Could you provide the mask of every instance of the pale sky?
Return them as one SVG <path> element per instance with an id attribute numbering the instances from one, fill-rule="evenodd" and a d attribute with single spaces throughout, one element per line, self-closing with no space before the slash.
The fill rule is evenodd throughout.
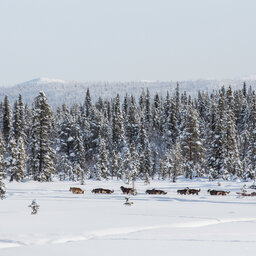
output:
<path id="1" fill-rule="evenodd" d="M 11 85 L 40 77 L 47 77 L 67 80 L 90 81 L 101 81 L 162 80 L 182 80 L 202 78 L 235 78 L 256 73 L 256 0 L 250 0 L 87 0 L 0 0 L 0 86 Z"/>

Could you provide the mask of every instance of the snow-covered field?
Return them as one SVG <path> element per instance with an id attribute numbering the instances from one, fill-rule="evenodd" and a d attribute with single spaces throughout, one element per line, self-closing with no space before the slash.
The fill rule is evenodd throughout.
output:
<path id="1" fill-rule="evenodd" d="M 217 187 L 217 181 L 209 182 L 205 179 L 192 181 L 180 179 L 175 184 L 165 181 L 153 181 L 147 186 L 142 182 L 135 182 L 139 194 L 130 198 L 135 203 L 131 206 L 124 206 L 125 196 L 121 192 L 119 187 L 124 184 L 120 181 L 86 181 L 86 185 L 80 186 L 78 182 L 65 182 L 39 183 L 35 182 L 13 183 L 7 183 L 7 197 L 0 202 L 0 256 L 60 255 L 62 256 L 75 254 L 92 256 L 97 255 L 111 256 L 120 255 L 208 255 L 252 255 L 256 250 L 256 197 L 238 197 L 236 192 L 240 192 L 244 182 L 227 182 L 221 181 L 221 187 Z M 177 195 L 176 190 L 187 187 L 201 189 L 200 195 Z M 210 196 L 206 190 L 215 188 L 232 191 L 228 196 Z M 110 188 L 115 190 L 114 194 L 108 195 L 91 194 L 91 190 L 98 187 Z M 145 189 L 155 188 L 168 191 L 168 195 L 145 195 Z M 40 206 L 38 215 L 30 215 L 31 210 L 28 206 L 34 198 Z M 76 186 L 85 189 L 85 194 L 75 195 L 68 191 L 70 186 Z"/>

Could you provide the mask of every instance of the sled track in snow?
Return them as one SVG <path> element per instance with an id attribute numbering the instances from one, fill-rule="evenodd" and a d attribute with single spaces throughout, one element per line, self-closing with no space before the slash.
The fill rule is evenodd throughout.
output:
<path id="1" fill-rule="evenodd" d="M 252 222 L 256 221 L 256 218 L 231 218 L 227 219 L 207 219 L 200 221 L 181 222 L 175 224 L 159 225 L 139 227 L 128 227 L 99 230 L 86 233 L 82 233 L 77 235 L 69 235 L 65 236 L 62 234 L 48 234 L 45 236 L 38 235 L 36 241 L 33 233 L 28 236 L 24 236 L 20 241 L 7 239 L 0 239 L 0 248 L 6 248 L 22 246 L 38 245 L 53 244 L 60 244 L 72 242 L 84 241 L 93 239 L 102 238 L 109 236 L 122 235 L 133 233 L 153 230 L 157 229 L 168 228 L 195 228 L 213 225 L 215 225 L 236 222 Z"/>

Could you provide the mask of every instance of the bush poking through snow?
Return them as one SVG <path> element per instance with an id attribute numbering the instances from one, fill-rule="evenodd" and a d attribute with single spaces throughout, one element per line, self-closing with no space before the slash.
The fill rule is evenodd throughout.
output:
<path id="1" fill-rule="evenodd" d="M 33 215 L 37 214 L 37 213 L 39 209 L 40 205 L 39 206 L 36 202 L 36 200 L 33 200 L 31 204 L 32 205 L 27 206 L 30 207 L 31 207 L 32 211 L 31 214 Z"/>

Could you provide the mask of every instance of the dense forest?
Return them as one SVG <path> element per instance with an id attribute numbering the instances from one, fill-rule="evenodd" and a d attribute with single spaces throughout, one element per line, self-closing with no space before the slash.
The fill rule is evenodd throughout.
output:
<path id="1" fill-rule="evenodd" d="M 199 91 L 197 97 L 191 97 L 184 92 L 180 92 L 178 83 L 175 93 L 171 96 L 168 90 L 165 97 L 160 97 L 159 94 L 151 95 L 149 90 L 142 92 L 139 99 L 130 94 L 121 99 L 119 95 L 111 99 L 98 98 L 97 102 L 92 102 L 89 88 L 86 93 L 84 104 L 62 105 L 53 110 L 47 102 L 47 96 L 41 91 L 31 105 L 24 105 L 21 94 L 12 107 L 6 95 L 0 105 L 1 134 L 0 139 L 0 180 L 7 178 L 11 181 L 33 180 L 42 182 L 51 181 L 55 176 L 62 180 L 84 181 L 84 179 L 121 179 L 127 182 L 137 179 L 168 179 L 175 182 L 178 176 L 182 175 L 187 178 L 206 177 L 212 180 L 220 178 L 227 179 L 240 179 L 244 180 L 255 179 L 256 161 L 256 93 L 244 83 L 242 89 L 233 91 L 231 86 L 209 93 Z"/>

